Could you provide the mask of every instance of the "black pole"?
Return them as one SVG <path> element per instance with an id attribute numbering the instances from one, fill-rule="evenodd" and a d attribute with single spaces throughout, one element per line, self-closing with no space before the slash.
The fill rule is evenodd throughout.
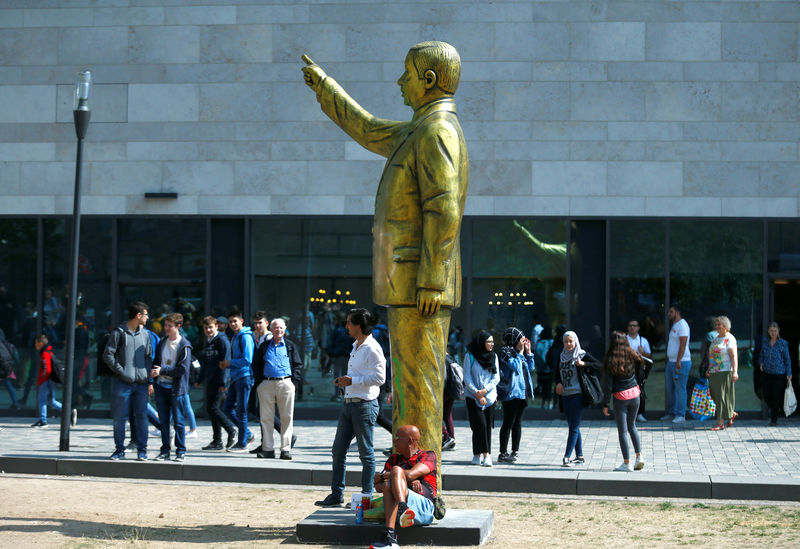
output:
<path id="1" fill-rule="evenodd" d="M 66 340 L 65 373 L 60 432 L 59 451 L 69 451 L 69 440 L 72 412 L 72 397 L 74 362 L 75 328 L 77 311 L 78 279 L 78 266 L 80 235 L 80 209 L 83 142 L 88 127 L 90 116 L 90 110 L 73 110 L 77 139 L 76 172 L 75 179 L 71 243 L 69 295 L 66 328 Z"/>

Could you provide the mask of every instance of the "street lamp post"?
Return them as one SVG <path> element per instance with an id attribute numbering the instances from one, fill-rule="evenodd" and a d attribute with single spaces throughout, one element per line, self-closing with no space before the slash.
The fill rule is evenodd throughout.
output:
<path id="1" fill-rule="evenodd" d="M 73 108 L 74 122 L 77 139 L 77 149 L 71 242 L 69 297 L 68 304 L 66 328 L 66 346 L 64 392 L 60 431 L 60 451 L 69 451 L 69 437 L 73 405 L 72 398 L 74 361 L 75 331 L 77 308 L 78 265 L 80 234 L 80 209 L 83 142 L 88 128 L 90 117 L 89 101 L 91 85 L 91 74 L 88 70 L 78 73 L 76 81 Z"/>

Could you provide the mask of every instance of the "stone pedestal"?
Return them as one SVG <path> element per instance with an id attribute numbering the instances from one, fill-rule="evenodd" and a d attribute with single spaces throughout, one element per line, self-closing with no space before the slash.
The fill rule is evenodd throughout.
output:
<path id="1" fill-rule="evenodd" d="M 398 542 L 403 546 L 417 544 L 423 545 L 444 546 L 482 545 L 492 533 L 494 517 L 493 511 L 448 509 L 445 518 L 428 526 L 398 529 Z M 347 508 L 320 509 L 296 525 L 297 540 L 304 543 L 316 543 L 358 545 L 368 545 L 372 542 L 380 540 L 384 531 L 383 523 L 366 522 L 359 525 L 355 523 L 355 514 Z"/>

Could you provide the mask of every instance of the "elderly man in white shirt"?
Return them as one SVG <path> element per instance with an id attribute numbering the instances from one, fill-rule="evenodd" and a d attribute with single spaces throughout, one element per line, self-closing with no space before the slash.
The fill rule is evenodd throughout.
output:
<path id="1" fill-rule="evenodd" d="M 346 327 L 350 336 L 355 338 L 347 369 L 347 374 L 336 379 L 334 384 L 345 389 L 344 400 L 338 420 L 337 430 L 332 448 L 332 462 L 333 473 L 330 494 L 323 500 L 314 503 L 319 506 L 324 507 L 340 506 L 343 502 L 347 452 L 353 438 L 356 437 L 362 468 L 362 493 L 371 494 L 373 490 L 373 480 L 375 468 L 373 445 L 373 432 L 379 410 L 378 399 L 380 387 L 385 381 L 385 359 L 381 346 L 371 335 L 376 318 L 365 309 L 352 309 L 348 315 Z"/>

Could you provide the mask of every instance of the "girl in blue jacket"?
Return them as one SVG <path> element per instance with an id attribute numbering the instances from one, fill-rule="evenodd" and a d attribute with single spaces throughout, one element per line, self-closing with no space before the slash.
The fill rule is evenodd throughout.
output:
<path id="1" fill-rule="evenodd" d="M 533 398 L 531 374 L 534 370 L 534 360 L 529 339 L 525 337 L 521 330 L 514 327 L 508 327 L 503 334 L 503 341 L 504 345 L 500 353 L 501 373 L 509 382 L 509 389 L 507 394 L 501 397 L 503 413 L 503 422 L 500 433 L 500 453 L 497 461 L 513 464 L 517 461 L 521 438 L 521 428 L 523 412 L 527 404 L 527 397 Z M 512 454 L 507 453 L 509 433 L 512 439 Z"/>

